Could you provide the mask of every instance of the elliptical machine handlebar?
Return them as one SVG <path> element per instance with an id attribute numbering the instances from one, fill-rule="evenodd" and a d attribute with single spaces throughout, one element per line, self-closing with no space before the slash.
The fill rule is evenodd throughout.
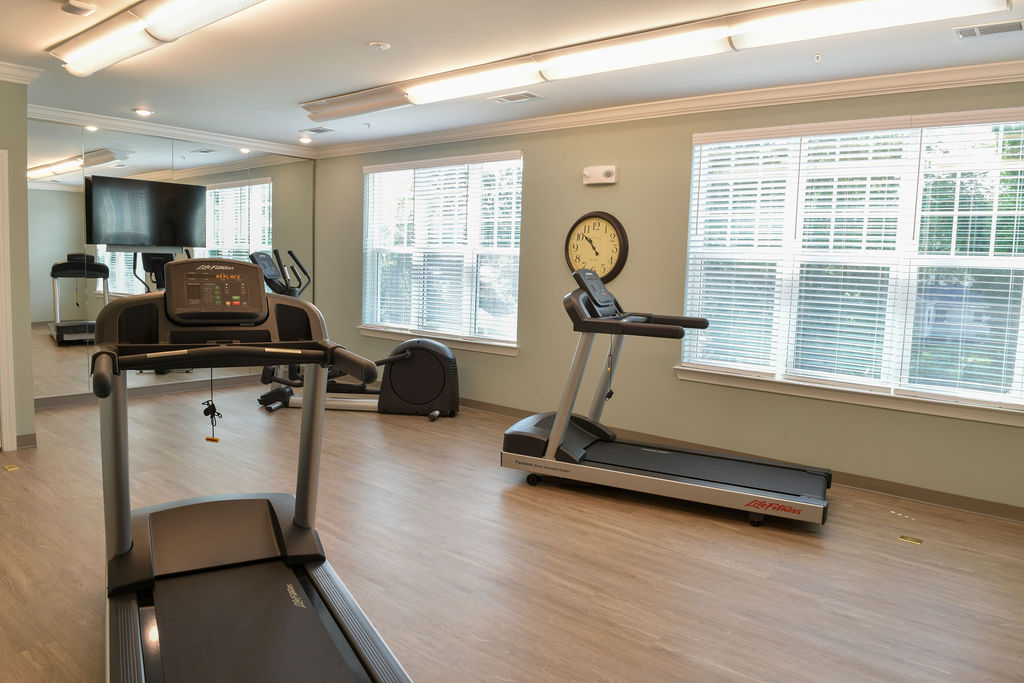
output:
<path id="1" fill-rule="evenodd" d="M 296 297 L 300 296 L 308 287 L 311 283 L 311 277 L 301 260 L 297 257 L 293 249 L 287 252 L 293 263 L 286 266 L 280 254 L 280 250 L 275 248 L 271 253 L 263 251 L 254 252 L 250 254 L 250 260 L 261 268 L 266 285 L 275 293 Z M 291 269 L 292 277 L 287 273 Z"/>

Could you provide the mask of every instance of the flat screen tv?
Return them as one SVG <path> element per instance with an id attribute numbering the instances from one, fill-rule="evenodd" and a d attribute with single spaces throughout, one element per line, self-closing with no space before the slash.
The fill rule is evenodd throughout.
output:
<path id="1" fill-rule="evenodd" d="M 86 243 L 138 247 L 206 247 L 206 190 L 204 186 L 101 176 L 93 176 L 85 179 L 85 209 Z"/>

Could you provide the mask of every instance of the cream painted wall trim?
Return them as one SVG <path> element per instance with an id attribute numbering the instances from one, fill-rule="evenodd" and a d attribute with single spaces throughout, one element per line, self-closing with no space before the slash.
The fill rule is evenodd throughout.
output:
<path id="1" fill-rule="evenodd" d="M 189 169 L 176 169 L 156 171 L 131 176 L 136 179 L 176 182 L 183 179 L 206 176 L 237 171 L 251 171 L 255 169 L 287 164 L 296 163 L 298 159 L 279 155 L 274 155 L 213 165 L 196 167 Z"/>
<path id="2" fill-rule="evenodd" d="M 148 122 L 41 106 L 30 104 L 27 108 L 27 118 L 45 121 L 77 125 L 95 124 L 103 128 L 125 132 L 236 147 L 248 147 L 262 151 L 302 158 L 312 158 L 309 148 L 209 132 Z"/>
<path id="3" fill-rule="evenodd" d="M 500 342 L 484 342 L 477 339 L 471 339 L 448 334 L 443 334 L 435 332 L 397 331 L 393 329 L 364 324 L 358 327 L 360 334 L 364 336 L 403 341 L 418 338 L 427 338 L 442 342 L 451 348 L 509 356 L 518 356 L 518 345 L 514 343 Z"/>
<path id="4" fill-rule="evenodd" d="M 994 407 L 954 402 L 950 400 L 931 400 L 920 396 L 898 395 L 840 386 L 771 379 L 752 375 L 746 375 L 678 365 L 674 367 L 677 379 L 751 390 L 915 413 L 963 419 L 980 422 L 1018 427 L 1024 427 L 1024 410 Z"/>
<path id="5" fill-rule="evenodd" d="M 820 101 L 857 97 L 1024 81 L 1024 59 L 987 64 L 847 79 L 705 95 L 476 126 L 430 133 L 336 145 L 311 150 L 318 159 L 501 136 L 545 131 L 705 112 Z"/>
<path id="6" fill-rule="evenodd" d="M 12 311 L 11 299 L 12 295 L 11 270 L 9 255 L 9 250 L 5 248 L 0 256 L 0 450 L 16 450 L 18 446 L 15 404 Z M 10 245 L 10 224 L 8 187 L 8 150 L 0 150 L 0 245 Z"/>
<path id="7" fill-rule="evenodd" d="M 997 109 L 861 119 L 738 130 L 727 130 L 718 132 L 696 133 L 691 137 L 694 145 L 702 144 L 770 139 L 780 137 L 839 134 L 856 132 L 885 131 L 897 129 L 940 126 L 971 125 L 1012 121 L 1024 119 L 1024 106 Z"/>
<path id="8" fill-rule="evenodd" d="M 0 62 L 0 80 L 26 85 L 30 84 L 44 71 L 41 69 L 33 68 L 4 62 Z"/>
<path id="9" fill-rule="evenodd" d="M 427 159 L 421 160 L 364 166 L 363 171 L 364 175 L 382 172 L 408 170 L 455 165 L 515 160 L 523 157 L 522 149 L 499 152 Z"/>

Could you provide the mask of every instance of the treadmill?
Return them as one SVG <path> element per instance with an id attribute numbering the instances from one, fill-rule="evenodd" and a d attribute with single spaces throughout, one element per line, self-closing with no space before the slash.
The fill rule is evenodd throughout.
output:
<path id="1" fill-rule="evenodd" d="M 90 320 L 62 320 L 60 314 L 60 304 L 59 281 L 65 279 L 98 279 L 102 281 L 104 305 L 109 304 L 109 290 L 108 286 L 109 270 L 108 266 L 102 263 L 96 263 L 94 255 L 82 253 L 69 253 L 66 260 L 52 264 L 50 275 L 52 279 L 54 319 L 49 325 L 50 334 L 59 346 L 75 342 L 91 343 L 94 339 L 95 322 Z"/>
<path id="2" fill-rule="evenodd" d="M 327 560 L 314 526 L 327 369 L 331 364 L 366 381 L 374 381 L 376 365 L 328 340 L 322 315 L 310 302 L 265 292 L 261 270 L 254 264 L 223 259 L 191 259 L 165 264 L 166 290 L 118 299 L 100 311 L 96 324 L 97 349 L 92 356 L 93 392 L 99 397 L 107 570 L 107 681 L 410 681 L 407 675 Z M 254 366 L 274 363 L 305 363 L 309 399 L 302 412 L 295 495 L 270 493 L 217 496 L 161 504 L 132 511 L 130 507 L 129 447 L 126 378 L 129 370 Z M 168 440 L 180 439 L 180 431 L 167 435 Z"/>
<path id="3" fill-rule="evenodd" d="M 611 383 L 625 336 L 642 336 L 681 339 L 686 329 L 704 329 L 709 325 L 707 319 L 624 312 L 594 270 L 580 269 L 572 275 L 580 287 L 563 298 L 564 306 L 580 337 L 558 411 L 532 415 L 521 420 L 505 431 L 500 465 L 528 472 L 527 482 L 534 486 L 542 476 L 553 476 L 747 511 L 750 524 L 760 525 L 766 515 L 825 524 L 827 512 L 826 490 L 831 486 L 831 470 L 704 451 L 676 450 L 662 446 L 621 441 L 599 421 L 604 404 L 612 396 Z M 594 338 L 598 334 L 611 335 L 608 357 L 587 417 L 572 414 Z"/>

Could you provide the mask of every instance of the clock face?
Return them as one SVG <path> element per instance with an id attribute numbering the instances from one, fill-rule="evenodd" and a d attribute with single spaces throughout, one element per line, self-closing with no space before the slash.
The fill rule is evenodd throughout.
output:
<path id="1" fill-rule="evenodd" d="M 581 268 L 587 268 L 595 271 L 604 282 L 608 282 L 620 272 L 625 262 L 628 246 L 624 229 L 619 221 L 609 214 L 602 212 L 593 212 L 578 219 L 568 233 L 565 248 L 566 261 L 570 269 L 574 271 Z"/>

